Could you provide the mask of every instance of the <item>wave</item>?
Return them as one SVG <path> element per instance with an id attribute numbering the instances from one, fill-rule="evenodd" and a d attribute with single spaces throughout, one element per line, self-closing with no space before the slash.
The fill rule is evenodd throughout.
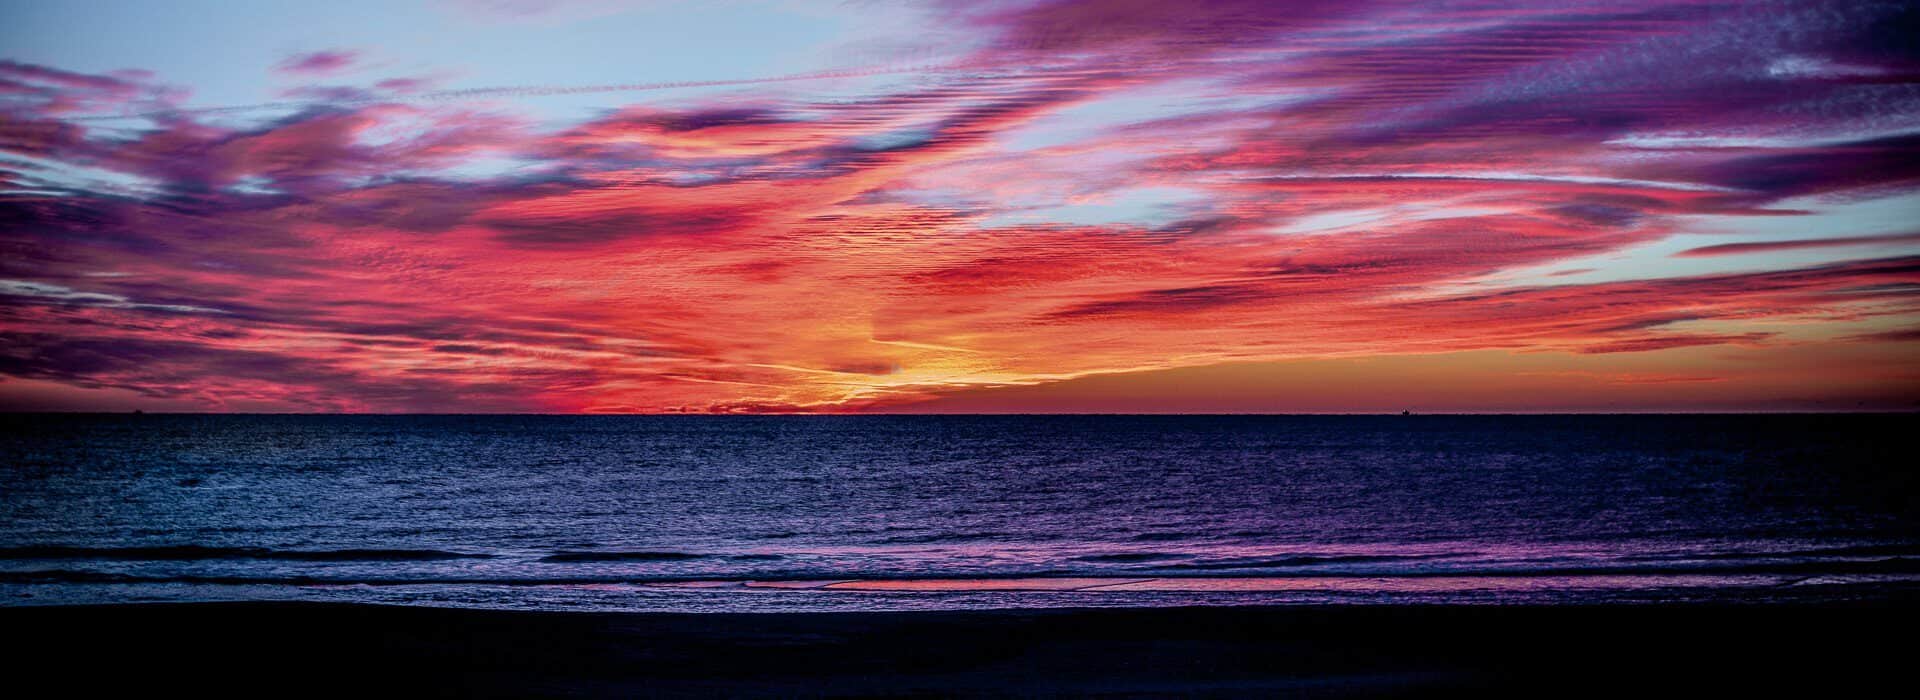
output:
<path id="1" fill-rule="evenodd" d="M 688 561 L 719 558 L 737 561 L 776 561 L 785 559 L 783 555 L 762 553 L 718 555 L 672 551 L 629 551 L 612 550 L 608 551 L 560 551 L 541 557 L 538 561 L 552 563 L 656 562 Z"/>
<path id="2" fill-rule="evenodd" d="M 655 562 L 695 560 L 708 558 L 709 555 L 672 551 L 561 551 L 542 557 L 539 561 L 560 563 L 613 562 Z"/>
<path id="3" fill-rule="evenodd" d="M 1850 574 L 1920 574 L 1920 558 L 1896 557 L 1882 559 L 1862 560 L 1761 562 L 1743 564 L 1687 563 L 1647 566 L 1629 564 L 1577 566 L 1557 568 L 1506 570 L 1496 569 L 1470 575 L 1568 575 L 1591 576 L 1597 575 L 1682 574 L 1768 574 L 1795 575 Z M 1428 574 L 1423 572 L 1419 575 L 1458 575 L 1449 573 Z"/>
<path id="4" fill-rule="evenodd" d="M 0 583 L 22 584 L 39 583 L 160 584 L 261 585 L 328 586 L 363 585 L 420 585 L 445 584 L 490 585 L 576 585 L 643 582 L 631 577 L 450 577 L 428 576 L 384 577 L 210 575 L 188 574 L 135 574 L 108 572 L 50 569 L 0 572 Z"/>
<path id="5" fill-rule="evenodd" d="M 1291 555 L 1265 558 L 1204 561 L 1165 565 L 1157 568 L 1174 569 L 1209 570 L 1277 568 L 1339 564 L 1367 564 L 1427 560 L 1445 558 L 1455 555 L 1434 554 L 1430 555 Z"/>
<path id="6" fill-rule="evenodd" d="M 1016 533 L 987 531 L 989 532 L 947 532 L 924 534 L 904 534 L 869 540 L 873 544 L 915 544 L 960 543 L 997 540 L 1017 537 Z"/>
<path id="7" fill-rule="evenodd" d="M 1191 555 L 1166 553 L 1144 553 L 1131 552 L 1123 553 L 1098 554 L 1074 557 L 1075 561 L 1094 563 L 1139 563 L 1189 558 Z"/>
<path id="8" fill-rule="evenodd" d="M 1628 560 L 1643 561 L 1667 561 L 1681 559 L 1724 560 L 1789 559 L 1799 559 L 1829 557 L 1887 557 L 1920 556 L 1920 544 L 1866 544 L 1858 545 L 1772 551 L 1736 551 L 1688 554 L 1654 555 L 1627 557 Z"/>
<path id="9" fill-rule="evenodd" d="M 1703 564 L 1643 566 L 1618 565 L 1518 568 L 1440 568 L 1366 572 L 1315 570 L 1291 572 L 1225 572 L 1203 569 L 1123 572 L 1049 569 L 1020 571 L 947 573 L 918 570 L 799 570 L 662 575 L 615 574 L 567 576 L 538 575 L 466 576 L 426 573 L 389 576 L 343 575 L 237 575 L 157 573 L 150 574 L 58 569 L 0 571 L 0 583 L 23 584 L 70 583 L 140 584 L 151 583 L 245 585 L 310 585 L 333 586 L 360 585 L 486 585 L 519 586 L 671 583 L 684 582 L 751 582 L 881 580 L 998 580 L 1018 578 L 1102 577 L 1120 579 L 1156 578 L 1167 579 L 1400 579 L 1469 578 L 1502 579 L 1557 577 L 1633 577 L 1769 575 L 1798 577 L 1832 575 L 1920 575 L 1920 557 L 1859 561 L 1797 562 L 1729 565 Z"/>
<path id="10" fill-rule="evenodd" d="M 1321 565 L 1409 562 L 1445 558 L 1450 555 L 1406 555 L 1402 556 L 1340 555 L 1332 556 L 1299 556 L 1260 560 L 1179 563 L 1140 567 L 1128 571 L 1147 574 L 1235 577 L 1273 576 L 1306 578 L 1323 577 L 1410 578 L 1447 577 L 1498 577 L 1717 575 L 1920 574 L 1920 558 L 1896 557 L 1873 559 L 1763 561 L 1674 561 L 1657 563 L 1605 562 L 1571 562 L 1560 565 L 1533 563 L 1502 565 L 1496 562 L 1448 565 L 1443 564 L 1414 568 L 1347 570 L 1321 568 L 1280 572 L 1271 569 Z"/>
<path id="11" fill-rule="evenodd" d="M 0 559 L 9 561 L 55 559 L 79 560 L 152 561 L 266 560 L 325 562 L 364 561 L 430 561 L 492 558 L 491 554 L 469 553 L 424 549 L 371 549 L 363 548 L 312 550 L 289 550 L 255 547 L 223 547 L 192 545 L 114 547 L 98 547 L 43 545 L 0 548 Z"/>

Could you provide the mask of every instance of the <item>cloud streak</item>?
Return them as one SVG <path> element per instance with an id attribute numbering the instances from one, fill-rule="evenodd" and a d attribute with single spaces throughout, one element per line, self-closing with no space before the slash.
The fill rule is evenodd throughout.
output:
<path id="1" fill-rule="evenodd" d="M 1893 246 L 1920 242 L 1920 232 L 1899 234 L 1756 242 L 1723 244 L 1689 249 L 1675 254 L 1679 257 L 1706 257 L 1842 247 L 1865 246 Z"/>
<path id="2" fill-rule="evenodd" d="M 277 65 L 276 69 L 285 74 L 296 76 L 326 76 L 343 71 L 356 63 L 359 57 L 355 52 L 342 50 L 331 50 L 298 54 L 289 57 Z"/>

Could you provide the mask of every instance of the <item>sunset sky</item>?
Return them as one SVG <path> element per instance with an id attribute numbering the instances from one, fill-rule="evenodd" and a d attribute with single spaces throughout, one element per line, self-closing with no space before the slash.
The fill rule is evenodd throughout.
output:
<path id="1" fill-rule="evenodd" d="M 39 2 L 0 0 L 0 408 L 38 410 L 453 412 L 1163 412 L 1909 410 L 1920 404 L 1920 7 L 1908 2 L 859 1 Z"/>

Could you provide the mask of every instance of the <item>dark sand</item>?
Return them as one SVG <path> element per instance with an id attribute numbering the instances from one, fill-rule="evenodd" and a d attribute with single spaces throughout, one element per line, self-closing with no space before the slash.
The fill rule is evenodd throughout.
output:
<path id="1" fill-rule="evenodd" d="M 820 614 L 620 614 L 512 612 L 322 604 L 230 603 L 0 609 L 0 623 L 13 647 L 6 665 L 11 690 L 75 697 L 181 692 L 184 696 L 393 695 L 524 696 L 1022 694 L 1197 695 L 1342 697 L 1408 694 L 1528 695 L 1713 694 L 1903 695 L 1912 692 L 1916 606 L 1898 603 L 1853 605 L 1562 607 L 1384 606 L 1136 609 Z"/>

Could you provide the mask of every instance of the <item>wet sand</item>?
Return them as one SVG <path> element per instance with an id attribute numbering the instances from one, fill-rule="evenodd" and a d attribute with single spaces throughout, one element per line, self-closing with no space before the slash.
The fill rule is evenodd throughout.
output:
<path id="1" fill-rule="evenodd" d="M 1862 694 L 1871 689 L 1908 687 L 1916 605 L 1885 601 L 1858 605 L 1704 606 L 1318 606 L 787 614 L 691 614 L 520 612 L 306 603 L 232 603 L 0 608 L 0 627 L 16 647 L 7 663 L 12 688 L 48 688 L 62 695 L 186 693 L 190 696 L 378 695 L 630 697 L 668 695 L 778 696 L 967 695 L 1157 695 L 1358 697 L 1443 694 L 1557 696 L 1634 693 Z"/>

